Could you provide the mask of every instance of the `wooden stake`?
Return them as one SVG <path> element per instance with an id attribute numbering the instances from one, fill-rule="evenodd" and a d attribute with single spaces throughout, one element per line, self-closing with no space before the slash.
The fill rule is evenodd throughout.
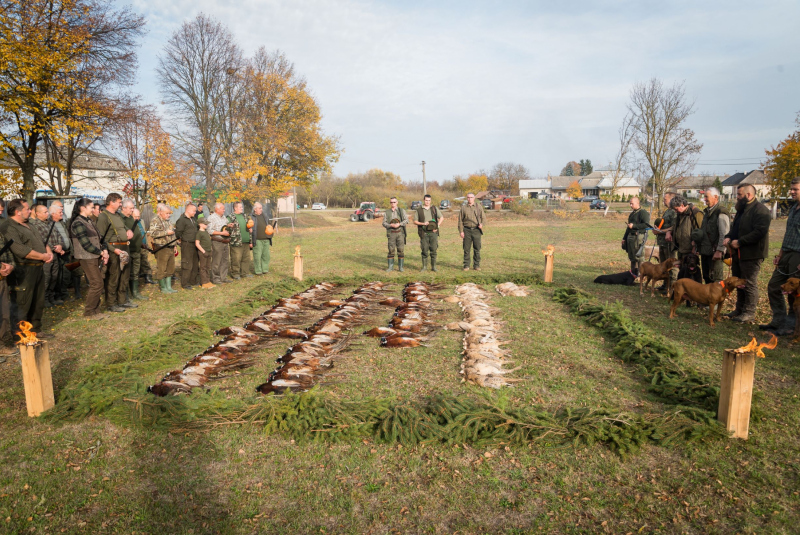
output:
<path id="1" fill-rule="evenodd" d="M 303 257 L 299 255 L 294 255 L 294 277 L 299 281 L 303 281 Z"/>
<path id="2" fill-rule="evenodd" d="M 718 420 L 724 424 L 727 430 L 733 433 L 732 437 L 747 440 L 749 432 L 749 426 L 756 356 L 755 352 L 739 352 L 732 350 L 725 350 L 723 359 L 722 378 L 718 414 Z"/>
<path id="3" fill-rule="evenodd" d="M 35 417 L 54 406 L 54 398 L 48 345 L 46 341 L 41 341 L 33 345 L 19 345 L 27 409 L 30 417 Z"/>
<path id="4" fill-rule="evenodd" d="M 553 262 L 554 254 L 545 255 L 545 259 L 544 282 L 547 283 L 553 283 L 553 270 L 554 260 Z"/>

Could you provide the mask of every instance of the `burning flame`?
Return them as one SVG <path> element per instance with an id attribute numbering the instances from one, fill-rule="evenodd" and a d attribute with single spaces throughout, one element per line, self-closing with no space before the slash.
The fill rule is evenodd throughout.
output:
<path id="1" fill-rule="evenodd" d="M 772 349 L 776 348 L 779 339 L 773 334 L 772 335 L 770 341 L 766 343 L 758 343 L 757 339 L 754 336 L 749 344 L 733 350 L 738 353 L 744 353 L 755 352 L 759 358 L 766 358 L 761 348 Z"/>
<path id="2" fill-rule="evenodd" d="M 300 245 L 297 245 L 295 248 L 295 252 L 294 256 L 297 257 L 301 256 L 300 251 Z"/>
<path id="3" fill-rule="evenodd" d="M 542 253 L 546 256 L 552 256 L 554 253 L 555 248 L 553 245 L 549 245 L 548 244 L 547 249 L 542 250 Z"/>
<path id="4" fill-rule="evenodd" d="M 19 345 L 33 345 L 38 344 L 39 340 L 36 336 L 35 332 L 31 331 L 32 327 L 31 323 L 25 321 L 21 321 L 18 325 L 20 330 L 16 333 L 21 339 L 16 343 Z"/>

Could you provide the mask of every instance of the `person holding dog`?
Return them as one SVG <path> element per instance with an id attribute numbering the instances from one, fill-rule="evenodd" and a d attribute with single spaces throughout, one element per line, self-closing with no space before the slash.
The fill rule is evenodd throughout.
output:
<path id="1" fill-rule="evenodd" d="M 666 209 L 663 213 L 661 218 L 656 219 L 653 231 L 656 236 L 656 241 L 659 248 L 659 261 L 663 262 L 670 258 L 676 258 L 677 254 L 672 241 L 672 234 L 677 214 L 675 210 L 670 207 L 670 203 L 675 194 L 672 192 L 667 192 L 663 194 L 663 199 Z M 668 285 L 669 284 L 665 283 L 657 290 L 662 294 L 666 294 Z"/>
<path id="2" fill-rule="evenodd" d="M 650 217 L 649 213 L 640 207 L 640 201 L 638 197 L 633 197 L 630 201 L 630 206 L 632 211 L 628 218 L 627 229 L 623 238 L 622 245 L 623 249 L 627 251 L 629 259 L 631 263 L 631 273 L 637 277 L 639 274 L 639 264 L 643 261 L 644 257 L 643 245 L 646 237 L 646 232 L 649 227 Z"/>
<path id="3" fill-rule="evenodd" d="M 689 203 L 682 195 L 675 195 L 670 202 L 670 206 L 676 213 L 676 217 L 673 232 L 669 233 L 668 238 L 674 243 L 674 248 L 677 252 L 679 263 L 682 263 L 684 257 L 695 252 L 695 243 L 693 240 L 693 233 L 699 238 L 698 232 L 702 223 L 703 215 L 698 208 Z M 675 266 L 670 273 L 672 285 L 677 281 L 679 268 Z"/>
<path id="4" fill-rule="evenodd" d="M 768 252 L 769 243 L 768 234 L 771 221 L 771 216 L 768 208 L 756 200 L 756 190 L 752 184 L 740 184 L 737 189 L 736 215 L 730 230 L 722 244 L 731 247 L 731 268 L 733 276 L 746 280 L 745 288 L 737 290 L 737 299 L 734 311 L 725 315 L 734 321 L 748 323 L 754 320 L 759 295 L 757 283 L 761 265 Z M 782 326 L 776 323 L 769 325 L 774 328 Z"/>
<path id="5" fill-rule="evenodd" d="M 789 278 L 800 277 L 800 176 L 793 178 L 790 187 L 789 194 L 794 202 L 793 206 L 789 209 L 785 232 L 780 251 L 773 261 L 775 269 L 769 281 L 767 290 L 772 316 L 770 323 L 760 326 L 761 329 L 774 331 L 778 335 L 792 335 L 794 322 L 787 322 L 786 300 L 782 291 L 781 287 Z M 791 296 L 790 297 L 790 310 L 793 304 Z"/>
<path id="6" fill-rule="evenodd" d="M 704 198 L 707 207 L 703 212 L 703 218 L 700 230 L 702 234 L 698 246 L 701 262 L 703 280 L 706 284 L 723 280 L 724 276 L 724 264 L 723 259 L 727 248 L 723 243 L 726 235 L 730 229 L 730 216 L 728 211 L 719 201 L 720 192 L 716 187 L 709 187 L 704 194 Z"/>

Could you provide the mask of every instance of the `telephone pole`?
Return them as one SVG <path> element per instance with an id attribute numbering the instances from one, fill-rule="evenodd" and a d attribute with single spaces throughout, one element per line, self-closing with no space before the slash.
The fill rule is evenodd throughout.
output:
<path id="1" fill-rule="evenodd" d="M 426 162 L 422 160 L 421 165 L 422 165 L 423 185 L 423 196 L 427 194 L 426 183 L 425 166 Z"/>

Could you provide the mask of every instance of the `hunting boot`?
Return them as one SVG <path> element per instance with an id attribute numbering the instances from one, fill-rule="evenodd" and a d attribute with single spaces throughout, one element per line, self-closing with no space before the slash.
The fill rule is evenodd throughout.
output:
<path id="1" fill-rule="evenodd" d="M 167 291 L 166 284 L 166 279 L 164 278 L 165 279 L 160 279 L 157 281 L 159 285 L 160 289 L 162 293 L 170 293 Z"/>
<path id="2" fill-rule="evenodd" d="M 166 280 L 167 281 L 166 284 L 168 291 L 168 293 L 177 293 L 177 290 L 175 290 L 172 288 L 172 284 L 173 280 L 171 277 L 167 277 Z"/>
<path id="3" fill-rule="evenodd" d="M 139 290 L 139 284 L 140 284 L 138 280 L 133 280 L 135 281 L 131 281 L 131 292 L 134 299 L 141 300 L 147 300 L 148 298 L 142 295 Z"/>
<path id="4" fill-rule="evenodd" d="M 147 274 L 145 277 L 145 283 L 148 284 L 155 284 L 155 282 L 150 274 Z"/>
<path id="5" fill-rule="evenodd" d="M 399 258 L 398 261 L 398 268 L 400 272 L 403 272 L 404 270 L 404 258 Z"/>
<path id="6" fill-rule="evenodd" d="M 436 259 L 435 257 L 431 257 L 430 262 L 431 260 L 431 271 L 435 272 L 437 271 L 436 266 Z"/>
<path id="7" fill-rule="evenodd" d="M 422 257 L 422 266 L 420 270 L 421 271 L 426 271 L 427 269 L 428 260 L 426 257 Z"/>
<path id="8" fill-rule="evenodd" d="M 394 265 L 394 258 L 390 258 L 389 260 L 388 258 L 388 267 L 386 271 L 389 272 L 393 271 Z"/>

